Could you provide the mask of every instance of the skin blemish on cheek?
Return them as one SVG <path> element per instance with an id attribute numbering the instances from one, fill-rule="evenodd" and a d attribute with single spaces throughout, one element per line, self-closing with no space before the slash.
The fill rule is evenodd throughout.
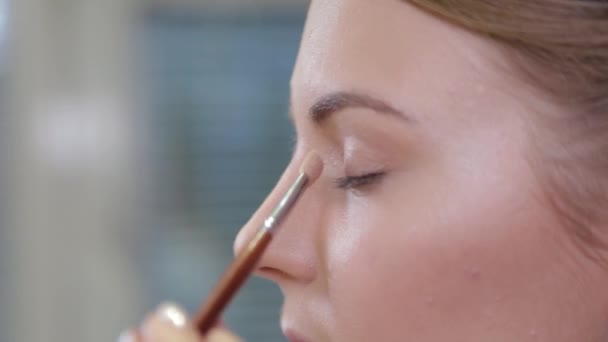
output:
<path id="1" fill-rule="evenodd" d="M 466 270 L 466 272 L 468 277 L 473 280 L 477 280 L 481 279 L 482 274 L 480 269 L 476 267 L 473 267 Z"/>

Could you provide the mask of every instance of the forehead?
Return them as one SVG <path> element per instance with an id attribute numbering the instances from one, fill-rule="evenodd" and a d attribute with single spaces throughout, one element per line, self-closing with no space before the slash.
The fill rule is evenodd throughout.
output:
<path id="1" fill-rule="evenodd" d="M 491 43 L 426 13 L 404 1 L 382 0 L 375 1 L 363 0 L 320 0 L 312 2 L 298 59 L 292 80 L 293 106 L 302 108 L 310 106 L 315 99 L 328 93 L 343 91 L 361 91 L 396 101 L 402 100 L 405 108 L 415 104 L 417 99 L 428 103 L 427 99 L 422 99 L 419 95 L 431 92 L 445 96 L 462 97 L 461 88 L 466 87 L 474 91 L 496 84 L 496 65 L 501 56 Z"/>

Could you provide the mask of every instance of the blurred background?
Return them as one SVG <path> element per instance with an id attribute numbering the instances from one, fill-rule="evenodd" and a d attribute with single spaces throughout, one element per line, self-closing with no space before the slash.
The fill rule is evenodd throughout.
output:
<path id="1" fill-rule="evenodd" d="M 0 0 L 0 341 L 114 341 L 122 329 L 135 324 L 162 301 L 176 301 L 193 313 L 232 257 L 232 239 L 272 187 L 291 155 L 293 133 L 287 118 L 290 73 L 295 60 L 307 5 L 305 0 Z M 251 279 L 224 316 L 228 325 L 249 341 L 283 341 L 278 322 L 281 300 L 279 289 L 265 280 Z"/>

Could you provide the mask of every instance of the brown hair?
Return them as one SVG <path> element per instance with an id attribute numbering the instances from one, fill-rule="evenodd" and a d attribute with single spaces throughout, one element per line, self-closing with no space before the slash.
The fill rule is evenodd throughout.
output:
<path id="1" fill-rule="evenodd" d="M 533 161 L 543 183 L 547 197 L 579 244 L 588 255 L 599 256 L 608 249 L 608 165 L 608 1 L 604 0 L 409 0 L 414 5 L 469 30 L 503 43 L 516 66 L 546 94 L 558 104 L 570 109 L 566 117 L 546 116 L 554 120 L 544 120 L 543 130 L 552 133 L 532 137 L 535 145 L 541 152 Z"/>

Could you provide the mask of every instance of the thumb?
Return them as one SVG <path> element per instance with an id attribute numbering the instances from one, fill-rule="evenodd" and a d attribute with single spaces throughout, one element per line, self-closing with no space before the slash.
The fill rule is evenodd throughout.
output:
<path id="1" fill-rule="evenodd" d="M 148 316 L 143 323 L 138 329 L 130 331 L 121 335 L 118 341 L 121 342 L 242 342 L 242 340 L 230 332 L 223 326 L 214 327 L 203 339 L 188 320 L 187 316 L 183 310 L 174 304 L 164 304 L 159 307 L 156 312 Z"/>
<path id="2" fill-rule="evenodd" d="M 232 333 L 224 328 L 213 328 L 206 337 L 204 341 L 207 342 L 242 342 L 242 340 Z"/>
<path id="3" fill-rule="evenodd" d="M 175 304 L 167 303 L 161 306 L 143 322 L 139 329 L 139 336 L 134 340 L 138 342 L 199 342 L 200 338 L 188 321 L 185 311 Z"/>

